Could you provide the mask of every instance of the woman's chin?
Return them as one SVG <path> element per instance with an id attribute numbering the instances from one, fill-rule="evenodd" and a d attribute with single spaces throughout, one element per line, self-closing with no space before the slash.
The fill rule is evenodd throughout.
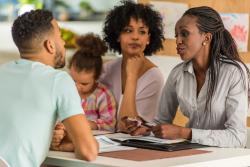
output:
<path id="1" fill-rule="evenodd" d="M 139 55 L 144 51 L 138 50 L 131 50 L 127 52 L 127 54 L 132 56 Z"/>
<path id="2" fill-rule="evenodd" d="M 187 61 L 191 60 L 190 59 L 190 57 L 189 57 L 184 54 L 179 54 L 181 59 L 186 62 Z"/>

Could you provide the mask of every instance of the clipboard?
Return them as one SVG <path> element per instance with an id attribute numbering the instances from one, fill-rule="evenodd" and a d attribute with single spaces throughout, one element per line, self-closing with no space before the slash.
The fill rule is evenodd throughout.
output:
<path id="1" fill-rule="evenodd" d="M 120 142 L 122 146 L 127 146 L 139 148 L 151 149 L 153 150 L 166 151 L 170 152 L 175 151 L 191 149 L 198 148 L 209 147 L 209 146 L 196 143 L 192 143 L 189 141 L 188 140 L 181 142 L 169 144 L 163 143 L 159 143 L 147 141 L 145 141 L 134 139 L 126 139 L 128 140 L 120 141 Z"/>

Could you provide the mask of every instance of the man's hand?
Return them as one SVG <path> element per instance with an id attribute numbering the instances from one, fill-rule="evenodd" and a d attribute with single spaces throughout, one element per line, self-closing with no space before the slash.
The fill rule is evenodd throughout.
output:
<path id="1" fill-rule="evenodd" d="M 59 147 L 62 142 L 62 141 L 66 135 L 66 133 L 64 125 L 62 123 L 58 123 L 55 127 L 54 132 L 53 130 L 53 135 L 51 145 L 51 149 L 54 150 L 59 151 L 60 149 Z"/>

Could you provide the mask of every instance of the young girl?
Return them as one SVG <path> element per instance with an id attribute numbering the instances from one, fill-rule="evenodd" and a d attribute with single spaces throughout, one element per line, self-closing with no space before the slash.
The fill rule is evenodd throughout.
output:
<path id="1" fill-rule="evenodd" d="M 76 84 L 77 89 L 80 96 L 82 100 L 82 106 L 85 114 L 88 120 L 92 130 L 102 130 L 115 131 L 116 118 L 115 120 L 116 107 L 115 100 L 111 92 L 104 85 L 97 81 L 101 73 L 102 67 L 102 60 L 101 56 L 107 51 L 107 48 L 103 41 L 97 36 L 93 34 L 87 34 L 80 37 L 76 41 L 79 47 L 71 59 L 69 63 L 69 72 Z M 67 134 L 64 127 L 63 123 L 58 123 L 55 128 L 51 145 L 51 150 L 64 151 L 73 151 L 74 147 L 71 140 Z"/>
<path id="2" fill-rule="evenodd" d="M 77 39 L 77 44 L 79 48 L 75 53 L 71 59 L 69 63 L 69 67 L 70 73 L 75 82 L 80 96 L 82 100 L 82 106 L 86 115 L 88 119 L 92 130 L 103 130 L 114 131 L 115 125 L 115 119 L 116 107 L 115 100 L 111 92 L 101 83 L 97 81 L 101 73 L 102 67 L 103 62 L 101 57 L 107 50 L 107 48 L 103 41 L 97 36 L 93 34 L 87 34 Z"/>

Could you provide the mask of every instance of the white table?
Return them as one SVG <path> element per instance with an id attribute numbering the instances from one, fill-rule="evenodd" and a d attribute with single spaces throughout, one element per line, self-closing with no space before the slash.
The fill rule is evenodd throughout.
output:
<path id="1" fill-rule="evenodd" d="M 48 156 L 46 160 L 45 159 L 45 164 L 55 165 L 65 167 L 81 167 L 85 166 L 92 167 L 105 167 L 109 166 L 118 167 L 162 167 L 160 166 L 169 167 L 167 166 L 176 167 L 230 167 L 245 167 L 250 166 L 250 149 L 244 149 L 222 148 L 209 148 L 203 148 L 203 150 L 208 150 L 213 152 L 201 154 L 189 156 L 180 157 L 146 161 L 137 161 L 125 160 L 113 158 L 98 156 L 96 160 L 91 162 L 82 161 L 75 158 L 74 153 L 64 152 L 60 152 L 50 151 Z"/>

